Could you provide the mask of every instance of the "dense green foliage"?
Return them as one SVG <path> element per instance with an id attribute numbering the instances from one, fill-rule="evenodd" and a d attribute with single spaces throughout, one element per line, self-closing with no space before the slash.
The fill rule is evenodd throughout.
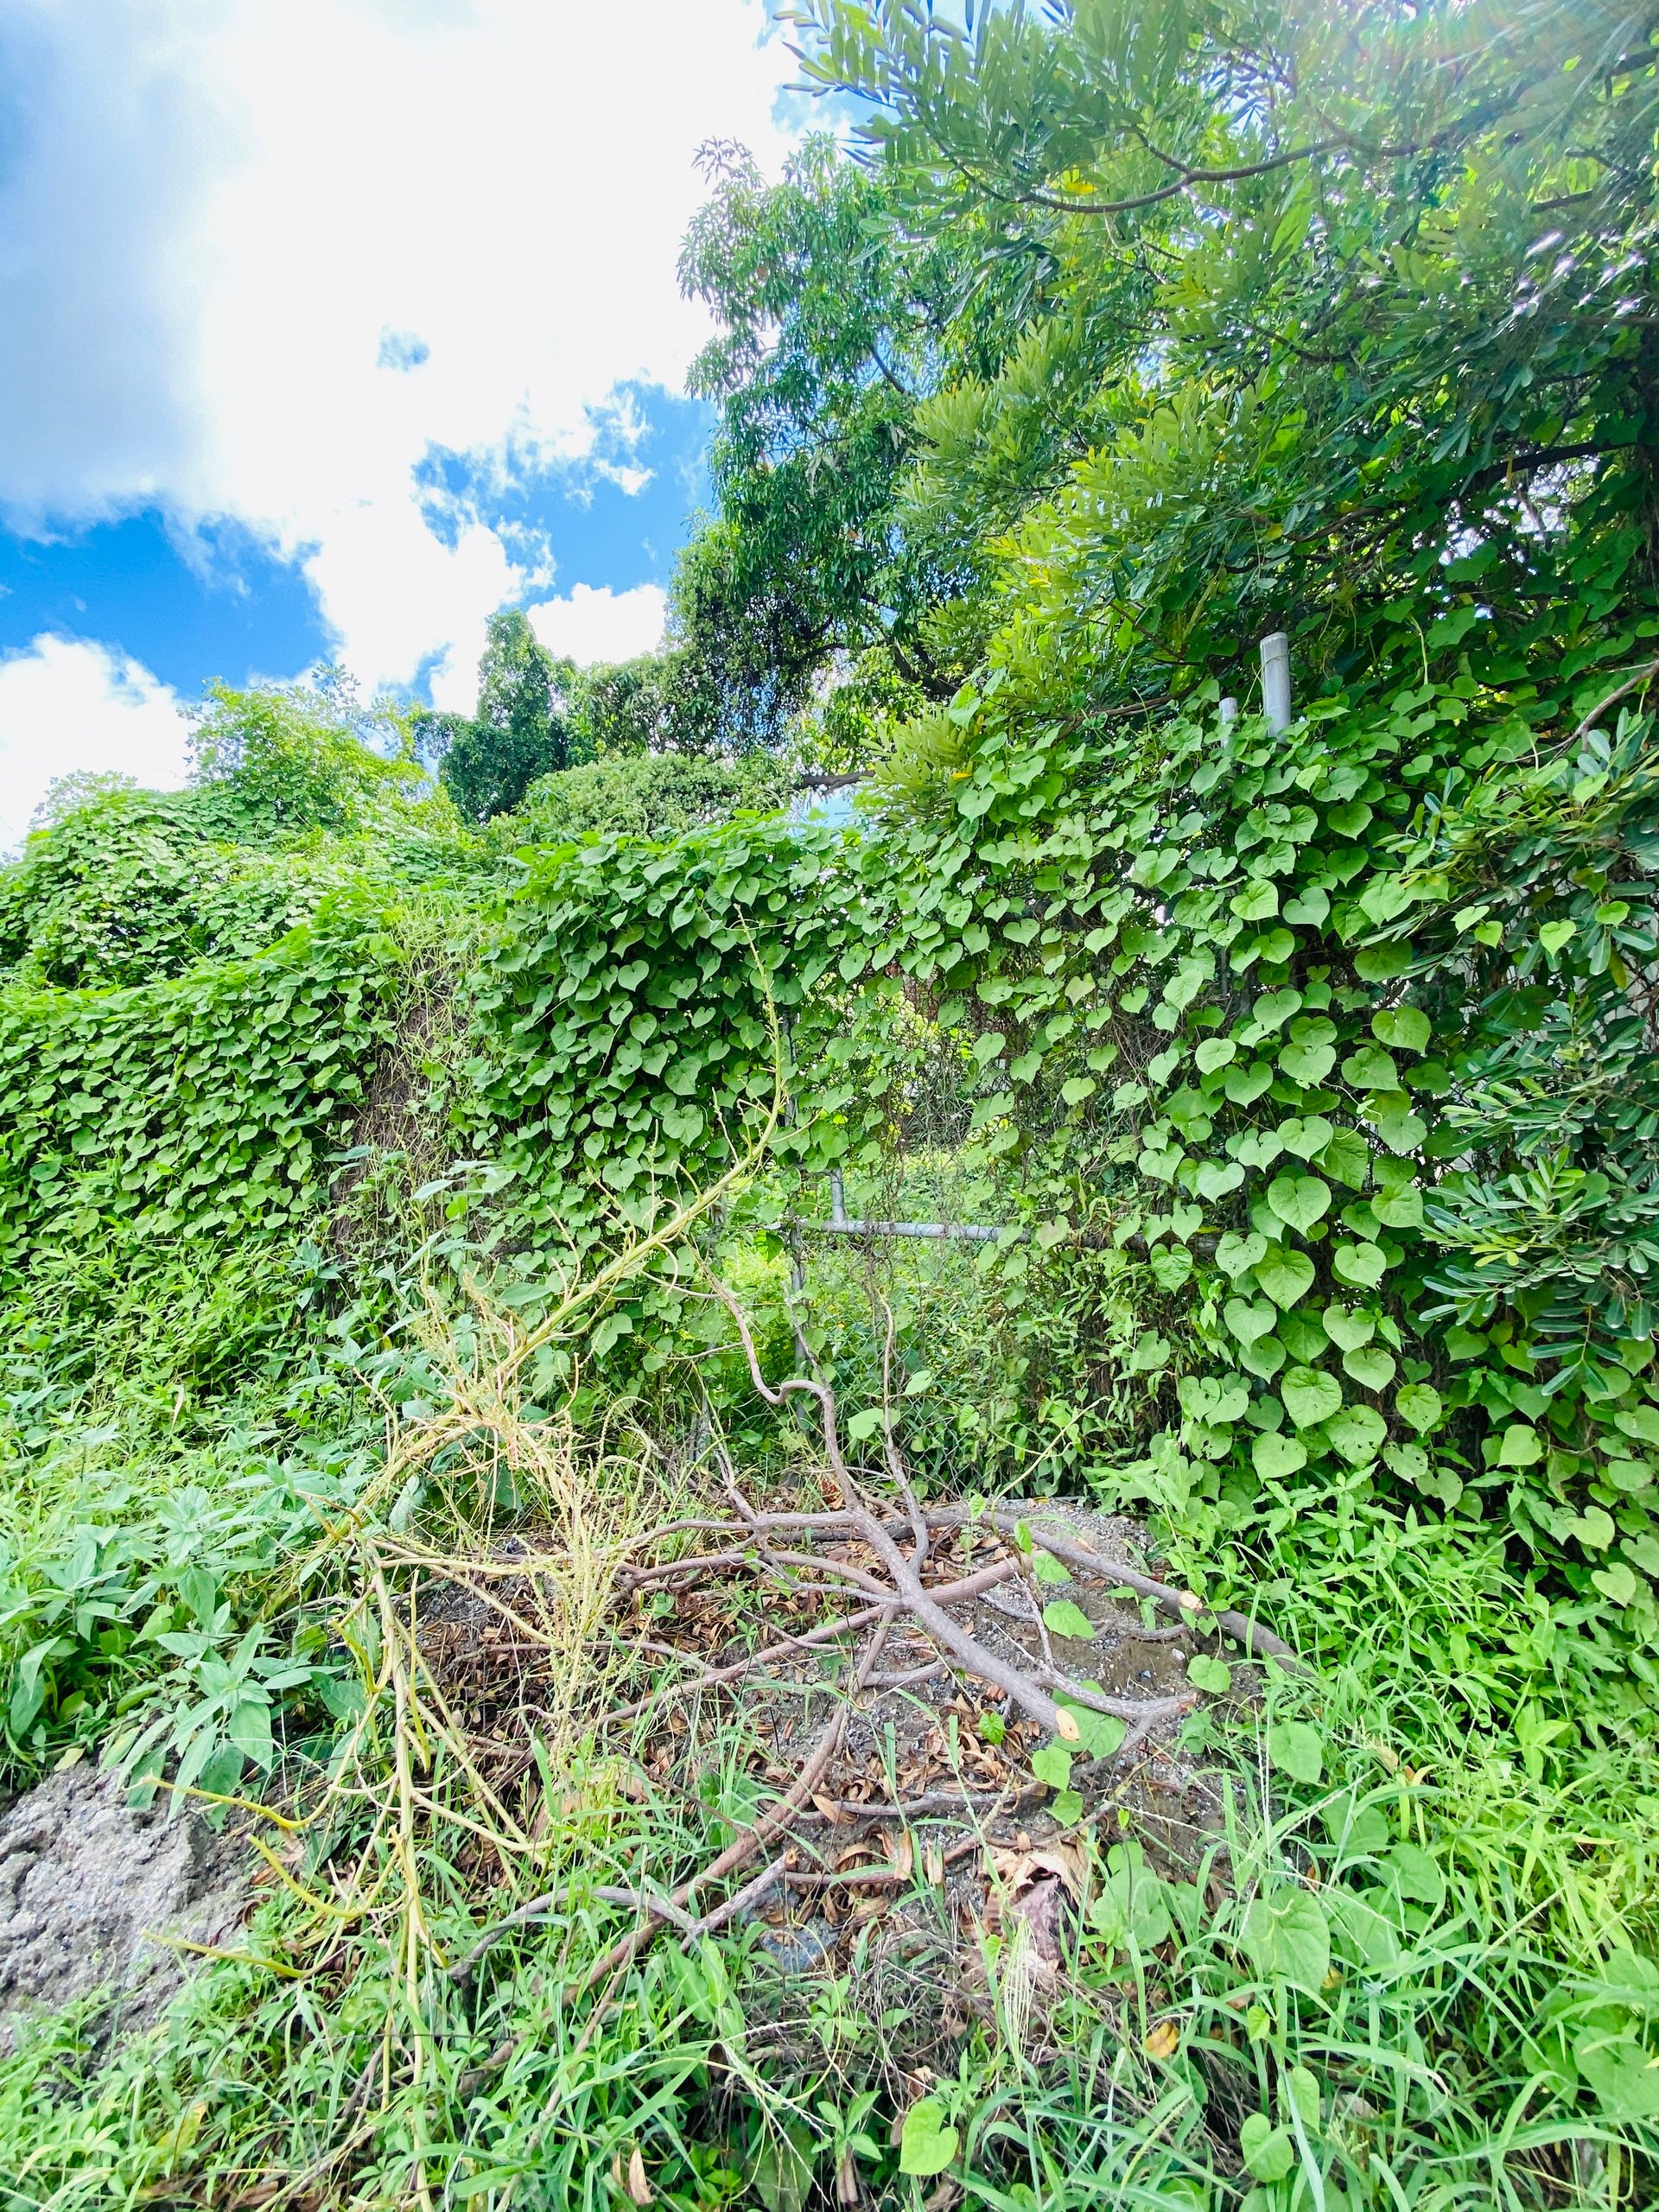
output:
<path id="1" fill-rule="evenodd" d="M 1652 1008 L 1659 961 L 1659 361 L 1651 252 L 1659 29 L 1620 6 L 1016 5 L 955 22 L 913 6 L 814 0 L 794 18 L 809 81 L 856 98 L 855 158 L 811 140 L 778 185 L 724 149 L 683 273 L 720 322 L 697 378 L 721 404 L 715 517 L 685 555 L 663 655 L 584 674 L 550 661 L 519 614 L 495 622 L 478 711 L 423 783 L 408 720 L 320 690 L 214 695 L 188 791 L 68 791 L 0 882 L 0 1643 L 10 1770 L 22 1779 L 86 1746 L 221 1786 L 323 1771 L 354 1691 L 331 1599 L 296 1605 L 282 1565 L 308 1525 L 385 1532 L 474 1506 L 378 1483 L 385 1443 L 453 1402 L 505 1433 L 490 1510 L 530 1511 L 525 1435 L 635 1433 L 651 1465 L 690 1465 L 715 1438 L 762 1483 L 798 1477 L 804 1439 L 762 1417 L 697 1268 L 718 1264 L 747 1303 L 770 1370 L 815 1357 L 866 1440 L 893 1422 L 925 1482 L 1130 1507 L 1204 1599 L 1268 1616 L 1306 1662 L 1191 1719 L 1186 1745 L 1229 1773 L 1227 1849 L 1199 1880 L 1143 1878 L 1134 1839 L 1098 1838 L 1096 1903 L 1040 2034 L 1003 2001 L 910 2075 L 907 2009 L 824 1977 L 792 1990 L 745 1933 L 654 1955 L 591 2016 L 559 1996 L 614 1930 L 594 1891 L 699 1863 L 721 1796 L 623 1807 L 607 1777 L 548 1772 L 543 1906 L 471 1987 L 343 1928 L 329 1980 L 273 1974 L 288 1897 L 156 2043 L 105 2063 L 69 2022 L 0 2074 L 0 2120 L 35 2160 L 22 2204 L 201 2201 L 330 2158 L 391 2005 L 432 2059 L 387 2092 L 352 2180 L 361 2202 L 407 2202 L 417 2171 L 459 2202 L 620 2202 L 639 2143 L 662 2202 L 918 2200 L 939 2170 L 973 2206 L 1446 2211 L 1649 2202 L 1658 2149 L 1659 1117 Z M 476 1414 L 488 1311 L 533 1323 L 603 1262 L 613 1288 L 528 1370 L 535 1408 Z M 795 763 L 874 760 L 855 829 L 782 814 Z M 992 1228 L 973 1242 L 821 1239 L 832 1170 L 855 1216 Z M 1256 638 L 1289 633 L 1297 712 L 1282 731 L 1255 712 Z M 488 1916 L 460 1860 L 439 1870 L 431 1911 L 452 1955 Z M 615 1256 L 744 1160 L 712 1214 L 626 1270 Z"/>

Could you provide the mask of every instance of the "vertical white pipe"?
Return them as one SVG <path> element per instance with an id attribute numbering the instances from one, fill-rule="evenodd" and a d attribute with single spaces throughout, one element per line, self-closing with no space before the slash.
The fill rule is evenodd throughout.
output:
<path id="1" fill-rule="evenodd" d="M 1270 728 L 1275 730 L 1287 729 L 1292 721 L 1292 696 L 1287 634 L 1278 631 L 1262 639 L 1260 650 L 1262 690 L 1262 712 Z"/>
<path id="2" fill-rule="evenodd" d="M 1237 698 L 1229 696 L 1222 698 L 1219 702 L 1219 720 L 1224 729 L 1231 728 L 1238 715 L 1238 702 Z"/>

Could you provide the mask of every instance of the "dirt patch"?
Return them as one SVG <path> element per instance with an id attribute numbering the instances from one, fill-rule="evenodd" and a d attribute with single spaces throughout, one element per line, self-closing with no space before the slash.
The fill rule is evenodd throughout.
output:
<path id="1" fill-rule="evenodd" d="M 193 1956 L 156 1938 L 170 1936 L 205 1945 L 232 1942 L 252 1901 L 245 1850 L 232 1838 L 217 1836 L 192 1813 L 168 1817 L 165 1805 L 134 1810 L 120 1776 L 81 1765 L 51 1777 L 15 1801 L 0 1821 L 0 2049 L 10 2052 L 24 2022 L 103 1989 L 111 1999 L 102 2032 L 144 2025 L 155 2019 L 192 1969 Z"/>
<path id="2" fill-rule="evenodd" d="M 761 1891 L 736 1910 L 780 1969 L 782 1993 L 829 1975 L 852 1976 L 861 2002 L 904 2021 L 892 2034 L 910 2064 L 940 2063 L 953 2037 L 991 2002 L 982 1962 L 983 1935 L 1023 1928 L 1033 2000 L 1058 1988 L 1058 1962 L 1093 1866 L 1123 1842 L 1170 1880 L 1225 1883 L 1220 1774 L 1182 1745 L 1182 1721 L 1200 1700 L 1185 1670 L 1193 1654 L 1224 1648 L 1217 1620 L 1131 1595 L 1111 1569 L 1149 1578 L 1145 1532 L 1132 1522 L 1050 1501 L 1003 1501 L 1006 1512 L 1075 1541 L 1092 1571 L 1032 1577 L 1008 1536 L 984 1518 L 952 1526 L 944 1507 L 924 1576 L 976 1651 L 1029 1678 L 1071 1678 L 1129 1712 L 1130 1722 L 1074 1746 L 1065 1793 L 1035 1776 L 1031 1759 L 1052 1735 L 982 1672 L 954 1662 L 914 1614 L 890 1620 L 875 1650 L 869 1626 L 819 1642 L 821 1618 L 856 1611 L 865 1592 L 824 1578 L 880 1564 L 842 1532 L 798 1531 L 793 1587 L 732 1551 L 636 1570 L 614 1625 L 640 1656 L 634 1700 L 598 1724 L 643 1796 L 659 1792 L 711 1815 L 709 1854 L 794 1793 L 745 1872 L 773 1861 Z M 531 1749 L 560 1643 L 537 1637 L 537 1577 L 512 1566 L 537 1549 L 533 1540 L 497 1548 L 487 1586 L 442 1580 L 422 1600 L 420 1642 L 493 1783 L 507 1799 L 534 1775 Z M 1055 1634 L 1041 1611 L 1061 1599 L 1094 1630 L 1090 1636 Z M 1230 1648 L 1236 1700 L 1257 1694 L 1259 1669 Z M 842 1716 L 832 1757 L 815 1766 L 815 1751 L 837 1713 Z"/>

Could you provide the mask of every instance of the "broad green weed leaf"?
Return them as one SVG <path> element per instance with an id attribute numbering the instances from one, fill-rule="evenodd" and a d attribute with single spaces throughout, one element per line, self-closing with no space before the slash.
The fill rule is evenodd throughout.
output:
<path id="1" fill-rule="evenodd" d="M 1043 1608 L 1043 1621 L 1051 1634 L 1068 1638 L 1088 1641 L 1093 1640 L 1099 1631 L 1085 1612 L 1073 1600 L 1063 1599 L 1052 1601 Z"/>
<path id="2" fill-rule="evenodd" d="M 1376 1323 L 1373 1315 L 1357 1312 L 1333 1302 L 1324 1310 L 1322 1320 L 1327 1334 L 1338 1347 L 1345 1351 L 1357 1351 L 1370 1342 L 1375 1333 Z"/>
<path id="3" fill-rule="evenodd" d="M 1264 1980 L 1289 1982 L 1312 1993 L 1319 1993 L 1331 1968 L 1330 1930 L 1323 1904 L 1316 1895 L 1298 1886 L 1282 1884 L 1257 1894 L 1248 1908 L 1243 1926 L 1243 1944 Z"/>
<path id="4" fill-rule="evenodd" d="M 905 2116 L 901 2127 L 899 2166 L 904 2174 L 925 2178 L 943 2172 L 956 2156 L 960 2139 L 958 2130 L 946 2120 L 944 2106 L 938 2099 L 928 2095 L 911 2106 Z"/>
<path id="5" fill-rule="evenodd" d="M 1271 1723 L 1268 1732 L 1268 1751 L 1272 1765 L 1294 1780 L 1311 1785 L 1319 1782 L 1323 1764 L 1322 1744 L 1317 1730 L 1306 1721 L 1287 1720 Z"/>
<path id="6" fill-rule="evenodd" d="M 1296 2149 L 1291 2132 L 1286 2127 L 1275 2127 L 1268 2115 L 1259 2112 L 1249 2114 L 1241 2125 L 1239 2139 L 1240 2153 L 1249 2174 L 1259 2182 L 1271 2185 L 1287 2178 L 1296 2162 Z"/>
<path id="7" fill-rule="evenodd" d="M 1278 1218 L 1297 1232 L 1305 1233 L 1315 1225 L 1329 1210 L 1332 1196 L 1329 1185 L 1318 1177 L 1281 1174 L 1268 1187 L 1267 1204 Z"/>

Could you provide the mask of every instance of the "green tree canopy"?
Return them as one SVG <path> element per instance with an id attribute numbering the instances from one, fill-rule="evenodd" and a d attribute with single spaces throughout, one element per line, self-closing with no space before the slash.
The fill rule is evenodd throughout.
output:
<path id="1" fill-rule="evenodd" d="M 536 778 L 572 765 L 575 739 L 567 692 L 574 670 L 540 644 L 523 609 L 507 607 L 491 617 L 480 666 L 480 700 L 474 717 L 428 715 L 422 718 L 422 739 L 429 755 L 436 755 L 442 783 L 463 814 L 478 822 L 513 808 Z"/>

